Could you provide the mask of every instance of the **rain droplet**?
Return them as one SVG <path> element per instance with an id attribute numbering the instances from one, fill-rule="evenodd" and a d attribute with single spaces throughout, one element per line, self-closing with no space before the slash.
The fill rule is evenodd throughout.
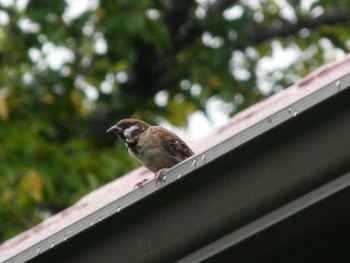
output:
<path id="1" fill-rule="evenodd" d="M 192 163 L 192 167 L 195 168 L 196 168 L 196 161 L 195 159 Z"/>
<path id="2" fill-rule="evenodd" d="M 40 246 L 38 249 L 37 247 L 37 254 L 40 254 L 41 252 Z"/>
<path id="3" fill-rule="evenodd" d="M 91 221 L 90 226 L 93 226 L 94 225 L 94 221 Z"/>
<path id="4" fill-rule="evenodd" d="M 295 117 L 299 114 L 298 113 L 295 109 L 293 116 L 294 117 Z"/>
<path id="5" fill-rule="evenodd" d="M 204 153 L 201 158 L 202 162 L 205 163 L 206 161 L 206 157 Z"/>
<path id="6" fill-rule="evenodd" d="M 66 241 L 68 238 L 66 234 L 64 237 L 64 241 Z"/>
<path id="7" fill-rule="evenodd" d="M 291 114 L 292 110 L 292 107 L 289 107 L 288 109 L 288 113 Z"/>
<path id="8" fill-rule="evenodd" d="M 341 90 L 341 83 L 339 79 L 336 83 L 336 88 L 337 86 L 338 90 Z"/>
<path id="9" fill-rule="evenodd" d="M 119 213 L 121 208 L 120 207 L 119 205 L 117 208 L 117 212 Z"/>
<path id="10" fill-rule="evenodd" d="M 166 178 L 165 174 L 162 178 L 162 181 L 165 182 L 166 182 Z"/>
<path id="11" fill-rule="evenodd" d="M 102 222 L 102 216 L 99 217 L 99 222 Z"/>
<path id="12" fill-rule="evenodd" d="M 53 242 L 50 247 L 52 249 L 55 245 Z"/>
<path id="13" fill-rule="evenodd" d="M 181 178 L 181 174 L 179 173 L 177 178 L 180 179 Z"/>

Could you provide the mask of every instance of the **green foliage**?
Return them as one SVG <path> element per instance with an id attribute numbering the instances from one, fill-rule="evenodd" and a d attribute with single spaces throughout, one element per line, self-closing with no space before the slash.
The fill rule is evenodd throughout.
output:
<path id="1" fill-rule="evenodd" d="M 259 1 L 217 0 L 212 4 L 194 1 L 106 0 L 82 10 L 81 14 L 73 16 L 69 13 L 70 8 L 66 1 L 31 0 L 23 7 L 18 0 L 12 5 L 0 6 L 0 175 L 0 240 L 4 240 L 36 224 L 51 215 L 74 203 L 85 194 L 135 168 L 138 164 L 129 157 L 125 148 L 104 132 L 109 126 L 120 119 L 131 116 L 141 118 L 152 123 L 161 117 L 178 126 L 186 126 L 187 116 L 197 110 L 206 111 L 207 100 L 216 96 L 230 105 L 228 114 L 232 115 L 280 89 L 285 88 L 314 69 L 327 62 L 334 60 L 348 52 L 350 34 L 347 23 L 350 19 L 350 1 Z M 262 61 L 276 55 L 276 47 L 283 51 L 293 51 L 296 57 L 290 64 L 267 70 L 262 65 Z M 156 96 L 163 96 L 165 103 L 156 103 Z"/>

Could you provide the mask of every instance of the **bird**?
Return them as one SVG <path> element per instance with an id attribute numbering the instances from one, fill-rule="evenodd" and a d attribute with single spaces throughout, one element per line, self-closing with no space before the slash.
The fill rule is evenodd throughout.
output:
<path id="1" fill-rule="evenodd" d="M 163 174 L 166 170 L 179 163 L 195 154 L 194 152 L 181 138 L 171 131 L 163 127 L 157 126 L 153 126 L 148 123 L 138 119 L 130 118 L 121 120 L 107 130 L 107 132 L 115 135 L 124 142 L 130 155 L 138 160 L 142 165 L 155 174 L 155 182 L 162 181 L 163 177 Z M 134 188 L 139 188 L 149 179 L 145 179 L 136 183 Z"/>

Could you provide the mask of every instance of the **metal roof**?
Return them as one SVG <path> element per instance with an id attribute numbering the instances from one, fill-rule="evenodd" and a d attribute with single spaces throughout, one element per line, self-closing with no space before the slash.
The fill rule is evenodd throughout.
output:
<path id="1" fill-rule="evenodd" d="M 287 91 L 276 95 L 257 106 L 252 107 L 237 117 L 232 123 L 239 127 L 233 135 L 172 168 L 166 174 L 166 180 L 158 187 L 152 182 L 137 190 L 129 192 L 111 201 L 93 206 L 81 217 L 58 229 L 54 228 L 56 221 L 70 216 L 70 210 L 64 211 L 40 226 L 47 230 L 41 238 L 6 255 L 5 262 L 96 262 L 159 262 L 170 261 L 191 262 L 232 259 L 242 262 L 270 262 L 274 260 L 292 260 L 307 255 L 337 238 L 343 241 L 350 240 L 343 230 L 350 217 L 350 210 L 346 201 L 350 196 L 350 106 L 350 74 L 344 74 L 344 69 L 349 72 L 349 56 L 343 61 L 321 69 Z M 76 207 L 77 211 L 96 196 L 100 199 L 113 188 L 106 187 L 99 194 L 95 193 L 78 203 Z M 21 242 L 21 237 L 28 242 L 36 234 L 14 238 L 2 246 L 2 251 Z M 231 123 L 213 133 L 222 139 L 230 133 Z M 314 241 L 319 239 L 324 240 L 317 246 Z M 137 175 L 145 175 L 143 170 L 138 170 Z M 209 140 L 202 140 L 198 149 Z M 324 79 L 332 80 L 324 86 Z M 218 139 L 211 135 L 212 142 Z"/>

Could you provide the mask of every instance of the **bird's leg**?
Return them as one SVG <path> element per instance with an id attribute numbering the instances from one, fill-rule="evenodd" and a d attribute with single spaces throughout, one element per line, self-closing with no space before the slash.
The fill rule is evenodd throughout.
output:
<path id="1" fill-rule="evenodd" d="M 148 181 L 147 177 L 146 179 L 145 177 L 143 180 L 138 182 L 134 185 L 134 189 L 142 187 L 144 183 Z"/>
<path id="2" fill-rule="evenodd" d="M 155 172 L 155 182 L 157 187 L 157 182 L 159 181 L 160 183 L 163 179 L 163 175 L 166 170 L 168 170 L 168 168 L 164 168 L 160 169 L 156 174 Z"/>

